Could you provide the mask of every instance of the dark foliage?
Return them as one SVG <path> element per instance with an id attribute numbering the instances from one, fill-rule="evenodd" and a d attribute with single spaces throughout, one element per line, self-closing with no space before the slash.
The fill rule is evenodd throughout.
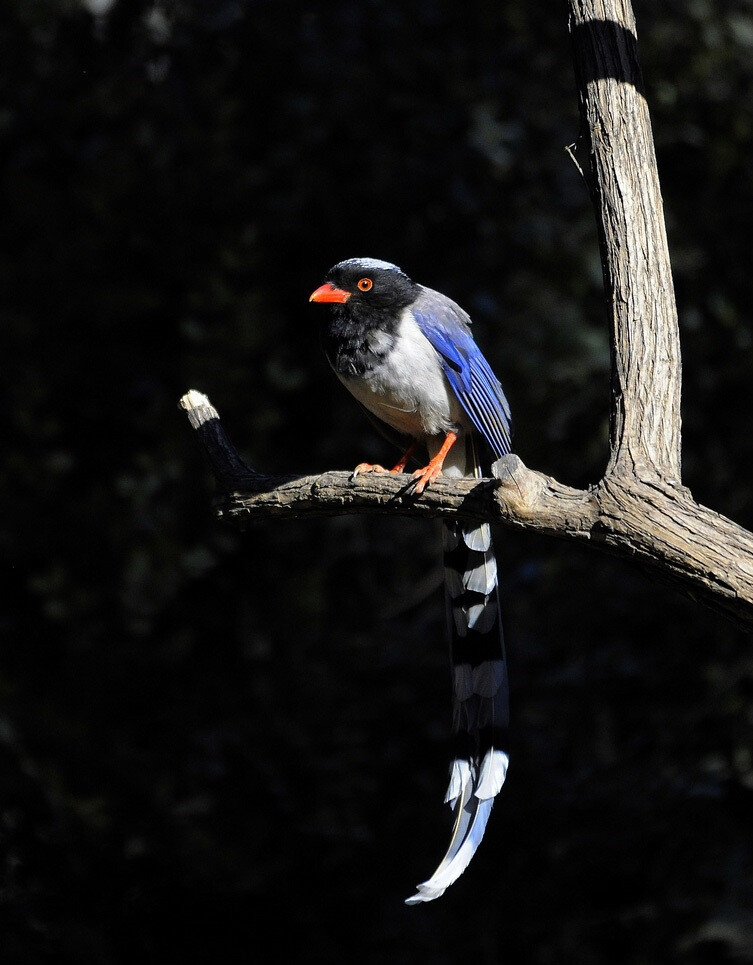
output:
<path id="1" fill-rule="evenodd" d="M 317 5 L 246 0 L 4 0 L 0 14 L 2 232 L 2 549 L 5 592 L 0 663 L 0 956 L 5 965 L 212 961 L 274 961 L 616 963 L 753 961 L 753 652 L 735 629 L 626 565 L 562 544 L 500 532 L 514 704 L 514 759 L 485 842 L 467 875 L 436 905 L 406 909 L 401 900 L 435 867 L 451 820 L 441 803 L 448 751 L 449 700 L 436 532 L 408 521 L 350 518 L 257 526 L 242 536 L 219 529 L 209 510 L 209 482 L 176 400 L 190 386 L 208 392 L 253 466 L 280 472 L 344 467 L 390 455 L 324 365 L 307 296 L 335 261 L 359 254 L 389 259 L 463 303 L 514 407 L 517 451 L 527 463 L 579 486 L 597 480 L 606 461 L 608 353 L 593 214 L 565 148 L 579 127 L 563 5 L 335 0 Z M 683 336 L 685 480 L 702 502 L 752 525 L 750 224 L 753 217 L 753 10 L 745 0 L 638 4 L 639 36 L 662 176 Z"/>

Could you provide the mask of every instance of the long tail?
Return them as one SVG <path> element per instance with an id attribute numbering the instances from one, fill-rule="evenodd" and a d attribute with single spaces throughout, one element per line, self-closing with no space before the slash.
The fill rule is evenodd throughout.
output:
<path id="1" fill-rule="evenodd" d="M 508 765 L 509 686 L 500 613 L 496 563 L 488 524 L 446 523 L 443 534 L 446 597 L 450 638 L 453 682 L 453 726 L 456 748 L 445 800 L 457 811 L 449 848 L 431 878 L 417 886 L 417 893 L 405 902 L 413 905 L 438 898 L 465 870 L 482 840 L 494 799 L 504 783 Z M 451 475 L 482 475 L 473 440 L 470 436 L 466 441 L 467 453 L 460 442 L 451 464 L 445 463 L 443 473 Z"/>

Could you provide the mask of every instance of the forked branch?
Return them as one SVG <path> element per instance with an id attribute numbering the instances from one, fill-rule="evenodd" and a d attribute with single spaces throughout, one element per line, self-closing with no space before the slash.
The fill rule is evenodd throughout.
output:
<path id="1" fill-rule="evenodd" d="M 218 504 L 219 517 L 239 527 L 254 519 L 350 513 L 387 513 L 427 517 L 456 516 L 520 527 L 559 537 L 586 541 L 637 563 L 748 629 L 753 629 L 753 534 L 697 503 L 680 483 L 680 346 L 675 302 L 650 120 L 642 86 L 633 13 L 629 0 L 569 0 L 569 21 L 582 123 L 577 153 L 594 201 L 601 248 L 612 353 L 612 400 L 609 461 L 603 479 L 590 490 L 575 490 L 528 468 L 514 455 L 495 463 L 493 480 L 438 480 L 419 497 L 406 494 L 408 476 L 366 475 L 353 480 L 350 473 L 334 472 L 302 477 L 274 477 L 257 473 L 244 464 L 225 435 L 216 412 L 200 393 L 189 392 L 181 401 L 200 437 L 224 496 Z"/>

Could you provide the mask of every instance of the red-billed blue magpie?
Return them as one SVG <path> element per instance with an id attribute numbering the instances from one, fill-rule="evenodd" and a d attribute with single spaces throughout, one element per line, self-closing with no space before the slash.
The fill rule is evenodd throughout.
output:
<path id="1" fill-rule="evenodd" d="M 469 315 L 448 297 L 413 282 L 399 267 L 377 259 L 353 258 L 335 265 L 309 299 L 331 306 L 322 326 L 323 349 L 337 376 L 382 430 L 402 446 L 404 454 L 391 473 L 403 472 L 416 447 L 426 446 L 429 464 L 413 473 L 412 488 L 418 494 L 442 472 L 451 476 L 481 476 L 480 443 L 485 442 L 497 458 L 511 451 L 511 420 L 509 407 L 499 382 L 471 336 Z M 446 799 L 457 811 L 449 849 L 431 878 L 419 885 L 409 904 L 432 900 L 442 894 L 466 868 L 482 839 L 494 799 L 505 779 L 508 763 L 509 686 L 498 599 L 497 570 L 488 524 L 446 523 L 444 529 L 444 568 L 453 678 L 455 753 Z M 361 462 L 354 472 L 387 471 L 380 466 Z"/>

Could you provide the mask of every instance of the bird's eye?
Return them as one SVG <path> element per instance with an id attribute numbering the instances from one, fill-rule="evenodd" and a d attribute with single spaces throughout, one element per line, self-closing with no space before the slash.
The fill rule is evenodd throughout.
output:
<path id="1" fill-rule="evenodd" d="M 373 286 L 373 281 L 369 278 L 363 278 L 357 282 L 357 287 L 363 292 L 369 291 Z"/>

